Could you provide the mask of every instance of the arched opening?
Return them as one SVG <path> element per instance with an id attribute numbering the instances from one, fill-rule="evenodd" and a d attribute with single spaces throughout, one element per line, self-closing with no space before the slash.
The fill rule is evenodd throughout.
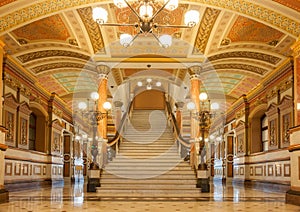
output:
<path id="1" fill-rule="evenodd" d="M 263 145 L 264 141 L 265 143 L 265 138 L 267 131 L 268 133 L 266 126 L 267 128 L 266 122 L 267 124 L 267 119 L 265 114 L 266 108 L 267 107 L 261 107 L 254 111 L 253 110 L 252 116 L 251 114 L 249 118 L 250 128 L 250 135 L 251 147 L 250 149 L 251 153 L 255 153 L 262 152 L 264 148 Z"/>
<path id="2" fill-rule="evenodd" d="M 135 97 L 134 102 L 134 106 L 133 104 L 134 109 L 141 110 L 164 110 L 165 108 L 165 97 L 164 92 L 157 90 L 148 90 L 140 93 Z"/>
<path id="3" fill-rule="evenodd" d="M 47 152 L 46 137 L 46 118 L 44 114 L 38 109 L 34 107 L 31 107 L 32 112 L 30 116 L 29 137 L 29 149 L 41 152 Z"/>

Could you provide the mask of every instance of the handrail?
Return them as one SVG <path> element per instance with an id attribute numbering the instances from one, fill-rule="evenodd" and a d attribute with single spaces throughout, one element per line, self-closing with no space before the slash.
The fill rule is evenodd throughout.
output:
<path id="1" fill-rule="evenodd" d="M 185 140 L 182 136 L 178 125 L 175 118 L 174 113 L 173 115 L 172 110 L 169 102 L 167 100 L 166 102 L 167 110 L 168 114 L 171 118 L 173 126 L 174 126 L 176 138 L 182 145 L 189 148 L 191 146 L 190 142 Z"/>
<path id="2" fill-rule="evenodd" d="M 126 112 L 124 113 L 120 122 L 120 124 L 118 128 L 114 137 L 115 138 L 113 138 L 107 142 L 108 147 L 109 146 L 112 146 L 118 142 L 120 138 L 120 134 L 119 132 L 123 129 L 125 122 L 125 121 L 127 118 L 129 114 L 132 109 L 133 103 L 133 101 L 131 101 L 128 106 Z"/>

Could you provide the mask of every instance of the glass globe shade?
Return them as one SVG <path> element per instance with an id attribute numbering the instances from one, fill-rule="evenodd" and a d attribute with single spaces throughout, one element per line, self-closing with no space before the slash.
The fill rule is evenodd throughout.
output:
<path id="1" fill-rule="evenodd" d="M 195 105 L 194 102 L 189 102 L 187 105 L 187 109 L 190 110 L 194 110 L 195 109 Z"/>
<path id="2" fill-rule="evenodd" d="M 184 21 L 185 25 L 192 27 L 198 24 L 200 20 L 200 13 L 198 11 L 194 10 L 189 10 L 191 11 L 186 12 L 184 17 Z"/>
<path id="3" fill-rule="evenodd" d="M 204 101 L 207 100 L 208 96 L 207 93 L 203 92 L 201 93 L 200 93 L 199 97 L 200 101 Z"/>
<path id="4" fill-rule="evenodd" d="M 161 86 L 161 82 L 157 81 L 159 82 L 156 82 L 156 86 L 159 87 Z"/>
<path id="5" fill-rule="evenodd" d="M 150 82 L 151 84 L 152 80 L 151 78 L 147 78 L 146 80 L 149 84 Z"/>
<path id="6" fill-rule="evenodd" d="M 149 83 L 146 88 L 147 90 L 151 90 L 152 88 L 152 87 Z"/>
<path id="7" fill-rule="evenodd" d="M 125 2 L 124 0 L 114 0 L 114 4 L 119 8 L 124 8 L 128 6 Z"/>
<path id="8" fill-rule="evenodd" d="M 85 110 L 87 108 L 87 104 L 84 102 L 79 102 L 78 107 L 80 110 Z"/>
<path id="9" fill-rule="evenodd" d="M 136 83 L 138 84 L 137 85 L 140 87 L 144 84 L 140 81 Z"/>
<path id="10" fill-rule="evenodd" d="M 106 110 L 110 110 L 111 108 L 112 107 L 110 102 L 104 102 L 103 104 L 103 108 Z"/>
<path id="11" fill-rule="evenodd" d="M 153 10 L 152 6 L 146 4 L 142 5 L 139 9 L 139 13 L 141 17 L 150 18 L 153 16 Z"/>
<path id="12" fill-rule="evenodd" d="M 163 35 L 159 37 L 159 41 L 161 45 L 163 48 L 167 48 L 171 46 L 172 44 L 172 36 L 170 35 Z"/>
<path id="13" fill-rule="evenodd" d="M 121 34 L 120 37 L 120 44 L 125 47 L 127 47 L 131 45 L 133 39 L 132 35 L 128 34 Z"/>
<path id="14" fill-rule="evenodd" d="M 171 0 L 168 2 L 168 0 L 164 0 L 164 3 L 169 2 L 167 3 L 169 4 L 167 4 L 165 8 L 168 10 L 172 11 L 176 9 L 177 9 L 178 5 L 178 0 Z"/>
<path id="15" fill-rule="evenodd" d="M 102 24 L 107 22 L 108 18 L 108 13 L 104 8 L 100 7 L 95 7 L 97 8 L 94 8 L 92 13 L 93 19 L 93 20 L 99 24 Z"/>
<path id="16" fill-rule="evenodd" d="M 90 96 L 92 100 L 93 99 L 95 101 L 99 99 L 99 94 L 96 92 L 92 92 Z"/>
<path id="17" fill-rule="evenodd" d="M 214 110 L 218 110 L 220 107 L 218 103 L 215 102 L 211 104 L 211 109 Z"/>

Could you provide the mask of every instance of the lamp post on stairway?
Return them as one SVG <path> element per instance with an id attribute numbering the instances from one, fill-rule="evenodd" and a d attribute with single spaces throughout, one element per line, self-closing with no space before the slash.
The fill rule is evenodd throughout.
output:
<path id="1" fill-rule="evenodd" d="M 216 103 L 212 103 L 212 105 L 209 99 L 208 100 L 208 95 L 204 92 L 200 93 L 199 97 L 200 103 L 199 110 L 192 114 L 193 118 L 198 121 L 199 125 L 199 139 L 198 137 L 199 143 L 199 150 L 198 155 L 200 159 L 198 166 L 197 175 L 197 186 L 199 189 L 200 187 L 202 192 L 209 192 L 210 190 L 209 179 L 210 175 L 208 171 L 207 163 L 206 162 L 207 148 L 205 143 L 208 142 L 209 138 L 208 140 L 209 131 L 211 124 L 211 120 L 216 114 L 211 110 L 215 110 L 219 109 L 219 105 Z M 194 103 L 190 102 L 189 105 L 188 109 L 193 111 L 196 107 Z"/>
<path id="2" fill-rule="evenodd" d="M 92 94 L 91 92 L 91 99 L 93 100 L 93 104 L 91 108 L 90 107 L 89 103 L 90 99 L 87 99 L 87 103 L 85 102 L 79 102 L 78 107 L 81 112 L 82 116 L 82 117 L 92 128 L 92 142 L 91 147 L 92 163 L 90 163 L 89 175 L 87 189 L 88 192 L 95 192 L 97 187 L 101 186 L 100 185 L 100 169 L 99 165 L 97 161 L 98 151 L 98 146 L 99 138 L 97 135 L 97 131 L 99 123 L 102 119 L 107 118 L 108 114 L 108 110 L 112 109 L 111 108 L 111 103 L 109 102 L 104 102 L 103 107 L 106 111 L 105 113 L 102 112 L 98 110 L 98 103 L 99 95 L 97 92 L 93 92 Z"/>

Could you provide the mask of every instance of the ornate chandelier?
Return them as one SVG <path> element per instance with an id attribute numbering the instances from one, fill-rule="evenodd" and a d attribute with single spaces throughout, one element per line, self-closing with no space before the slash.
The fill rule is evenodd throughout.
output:
<path id="1" fill-rule="evenodd" d="M 93 8 L 93 19 L 101 26 L 131 26 L 135 28 L 137 33 L 134 36 L 130 34 L 120 34 L 120 42 L 122 46 L 126 47 L 130 46 L 137 37 L 142 34 L 146 35 L 151 34 L 158 42 L 162 47 L 166 48 L 172 45 L 172 36 L 167 34 L 159 35 L 154 33 L 155 29 L 162 28 L 192 28 L 198 24 L 200 18 L 199 12 L 195 10 L 191 10 L 185 13 L 184 20 L 184 25 L 177 25 L 161 24 L 155 23 L 155 17 L 164 9 L 171 11 L 175 10 L 178 6 L 178 0 L 162 0 L 148 0 L 137 1 L 138 5 L 135 10 L 131 4 L 129 4 L 129 0 L 114 0 L 114 4 L 119 8 L 124 8 L 129 7 L 130 9 L 137 18 L 137 23 L 107 23 L 108 19 L 108 12 L 103 8 L 99 7 Z M 157 4 L 162 7 L 155 9 Z"/>

